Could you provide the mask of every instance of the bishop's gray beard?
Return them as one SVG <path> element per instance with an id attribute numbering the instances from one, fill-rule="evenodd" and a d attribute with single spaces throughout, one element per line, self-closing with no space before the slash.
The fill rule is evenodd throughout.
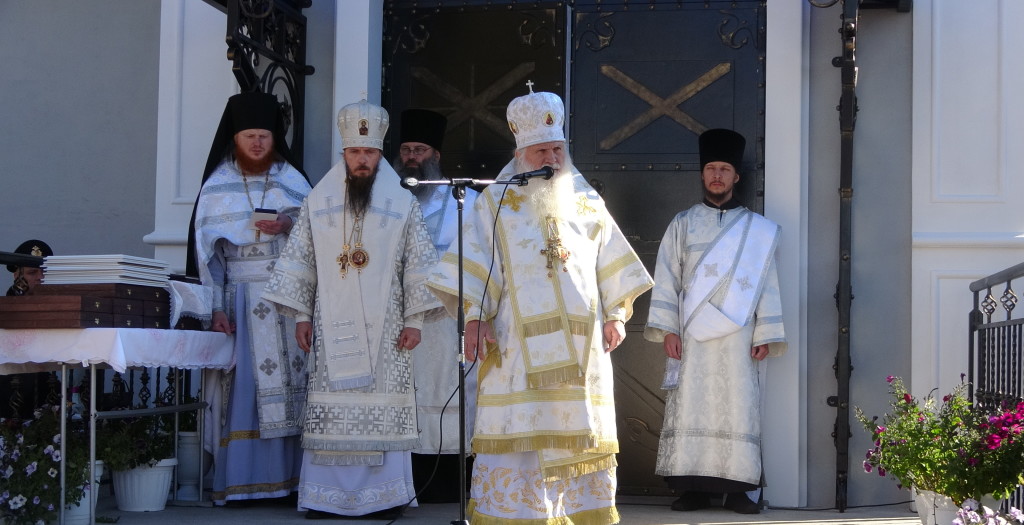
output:
<path id="1" fill-rule="evenodd" d="M 346 202 L 348 208 L 355 216 L 364 215 L 368 209 L 371 201 L 373 185 L 377 174 L 377 168 L 375 167 L 372 173 L 366 177 L 353 177 L 346 165 Z"/>
<path id="2" fill-rule="evenodd" d="M 575 214 L 575 195 L 573 166 L 567 152 L 565 160 L 559 167 L 555 168 L 555 174 L 551 179 L 547 180 L 540 178 L 531 179 L 527 185 L 521 188 L 532 207 L 542 217 L 550 217 L 569 219 Z M 516 159 L 514 166 L 516 173 L 535 171 L 543 166 L 532 166 L 525 162 Z"/>
<path id="3" fill-rule="evenodd" d="M 432 156 L 427 159 L 419 166 L 412 167 L 402 165 L 400 157 L 394 160 L 393 166 L 401 181 L 408 177 L 413 177 L 419 180 L 439 180 L 443 178 L 438 159 Z M 430 185 L 420 185 L 408 189 L 422 202 L 434 192 L 434 187 Z"/>

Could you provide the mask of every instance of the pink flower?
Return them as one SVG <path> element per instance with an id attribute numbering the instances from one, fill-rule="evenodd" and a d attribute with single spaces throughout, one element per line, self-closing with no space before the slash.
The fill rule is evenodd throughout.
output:
<path id="1" fill-rule="evenodd" d="M 892 383 L 892 381 L 896 378 L 892 375 L 888 375 L 886 378 L 887 383 Z"/>
<path id="2" fill-rule="evenodd" d="M 913 402 L 913 398 L 912 397 L 909 393 L 905 393 L 904 396 L 904 401 L 909 404 Z"/>

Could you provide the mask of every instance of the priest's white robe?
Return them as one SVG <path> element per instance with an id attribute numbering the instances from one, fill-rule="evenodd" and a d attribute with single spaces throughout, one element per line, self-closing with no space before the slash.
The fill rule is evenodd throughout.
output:
<path id="1" fill-rule="evenodd" d="M 424 287 L 427 271 L 436 264 L 436 254 L 430 242 L 416 198 L 398 185 L 398 176 L 388 164 L 380 162 L 369 209 L 363 223 L 362 240 L 369 255 L 369 264 L 360 271 L 350 265 L 343 280 L 337 260 L 342 239 L 348 239 L 355 219 L 346 211 L 345 163 L 335 166 L 309 195 L 263 296 L 278 305 L 278 309 L 301 320 L 313 320 L 315 342 L 309 358 L 310 377 L 303 434 L 303 467 L 299 490 L 299 507 L 344 515 L 362 515 L 408 503 L 414 498 L 409 453 L 418 446 L 410 351 L 396 348 L 399 335 L 404 327 L 421 328 L 424 313 L 439 306 Z"/>
<path id="2" fill-rule="evenodd" d="M 295 168 L 284 162 L 272 164 L 267 178 L 251 175 L 245 182 L 234 161 L 224 161 L 214 170 L 201 189 L 196 208 L 196 255 L 202 284 L 211 287 L 214 310 L 223 310 L 235 325 L 235 357 L 238 367 L 226 373 L 217 373 L 221 388 L 209 391 L 211 417 L 207 419 L 219 443 L 215 450 L 214 502 L 284 496 L 295 489 L 298 479 L 299 433 L 306 392 L 306 356 L 298 347 L 294 337 L 294 321 L 273 313 L 273 309 L 259 297 L 269 274 L 288 238 L 287 234 L 270 235 L 262 234 L 258 241 L 250 222 L 253 206 L 274 209 L 295 219 L 302 201 L 310 190 L 308 182 Z M 252 464 L 251 457 L 268 457 L 268 461 L 258 466 Z"/>
<path id="3" fill-rule="evenodd" d="M 652 279 L 606 209 L 605 204 L 579 173 L 573 173 L 570 211 L 560 218 L 541 216 L 520 189 L 492 185 L 479 195 L 464 228 L 466 253 L 464 283 L 467 321 L 480 320 L 491 322 L 497 343 L 478 364 L 477 421 L 472 444 L 475 455 L 470 518 L 474 525 L 521 523 L 618 523 L 615 505 L 615 454 L 618 448 L 614 409 L 612 364 L 604 348 L 602 327 L 607 320 L 629 320 L 634 299 L 652 286 Z M 457 258 L 450 247 L 428 284 L 453 316 L 457 306 Z M 512 163 L 503 169 L 499 179 L 512 175 Z"/>
<path id="4" fill-rule="evenodd" d="M 457 454 L 459 450 L 459 407 L 460 397 L 457 392 L 458 384 L 458 340 L 455 320 L 441 309 L 424 320 L 421 343 L 414 353 L 414 374 L 416 386 L 417 415 L 420 434 L 420 447 L 413 453 L 424 454 Z M 457 203 L 451 193 L 451 186 L 429 186 L 430 191 L 419 198 L 425 224 L 437 254 L 443 254 L 457 242 Z M 466 419 L 466 446 L 468 450 L 474 422 L 476 389 L 476 374 L 469 371 L 465 377 Z M 477 192 L 468 190 L 464 204 L 465 214 L 472 210 Z M 434 480 L 433 483 L 447 483 L 447 480 Z"/>
<path id="5" fill-rule="evenodd" d="M 688 330 L 681 335 L 682 353 L 680 362 L 668 358 L 668 369 L 678 368 L 678 385 L 668 391 L 655 473 L 664 476 L 691 476 L 715 478 L 759 486 L 762 474 L 760 400 L 764 378 L 759 370 L 759 362 L 750 356 L 752 346 L 769 345 L 769 358 L 785 353 L 786 346 L 777 273 L 773 251 L 754 268 L 746 268 L 747 272 L 761 276 L 761 290 L 750 320 L 736 320 L 742 327 L 731 334 L 700 342 Z M 668 227 L 660 246 L 645 338 L 661 344 L 668 333 L 681 334 L 680 307 L 697 272 L 705 277 L 720 274 L 728 284 L 740 270 L 720 264 L 704 264 L 703 257 L 728 229 L 754 213 L 743 207 L 721 210 L 700 203 L 676 215 Z M 712 293 L 709 303 L 720 308 L 729 287 L 723 284 Z"/>

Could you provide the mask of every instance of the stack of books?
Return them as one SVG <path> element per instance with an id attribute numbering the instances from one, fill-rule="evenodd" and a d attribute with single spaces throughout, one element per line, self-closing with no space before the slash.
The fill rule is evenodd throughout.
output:
<path id="1" fill-rule="evenodd" d="M 170 271 L 167 263 L 159 260 L 123 255 L 83 255 L 79 256 L 53 256 L 45 258 L 43 284 L 36 287 L 30 295 L 15 297 L 0 297 L 0 328 L 78 328 L 101 327 L 136 328 L 169 328 L 170 308 L 168 285 Z"/>

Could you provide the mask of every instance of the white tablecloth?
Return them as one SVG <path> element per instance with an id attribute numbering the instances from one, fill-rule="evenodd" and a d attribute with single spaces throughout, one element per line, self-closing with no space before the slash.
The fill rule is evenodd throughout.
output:
<path id="1" fill-rule="evenodd" d="M 123 372 L 129 367 L 149 367 L 168 366 L 193 369 L 202 368 L 226 369 L 233 366 L 233 337 L 222 333 L 180 330 L 128 328 L 87 328 L 83 329 L 0 329 L 0 374 L 55 370 L 61 362 L 84 365 L 105 363 L 118 372 Z"/>

